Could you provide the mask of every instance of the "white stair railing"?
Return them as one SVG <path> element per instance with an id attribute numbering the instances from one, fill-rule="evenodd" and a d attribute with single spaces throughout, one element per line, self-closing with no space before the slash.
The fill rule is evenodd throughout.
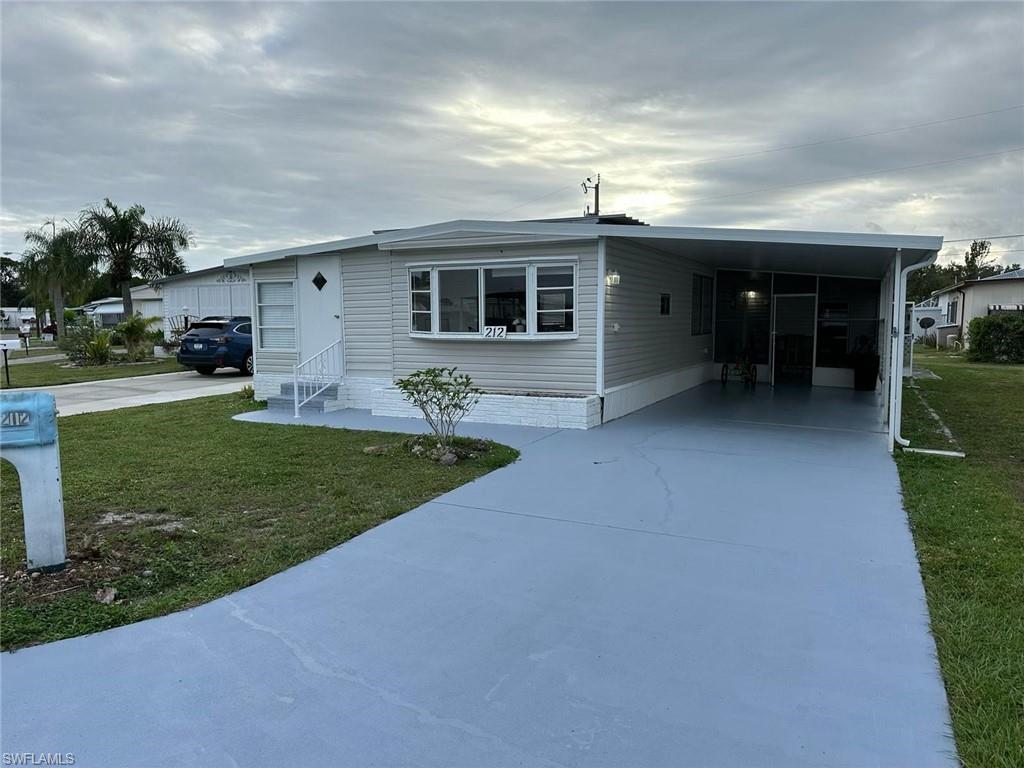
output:
<path id="1" fill-rule="evenodd" d="M 342 341 L 339 340 L 321 350 L 306 360 L 293 366 L 293 382 L 294 416 L 299 417 L 301 407 L 334 384 L 340 385 L 343 374 L 343 364 Z"/>

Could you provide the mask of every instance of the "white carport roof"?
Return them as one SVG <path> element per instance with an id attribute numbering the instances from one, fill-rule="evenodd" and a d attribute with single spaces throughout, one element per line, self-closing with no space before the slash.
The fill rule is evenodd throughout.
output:
<path id="1" fill-rule="evenodd" d="M 397 249 L 438 245 L 478 245 L 509 241 L 530 242 L 571 239 L 622 238 L 643 243 L 663 251 L 696 260 L 713 267 L 873 277 L 882 277 L 897 249 L 902 249 L 902 263 L 904 267 L 927 259 L 942 247 L 943 238 L 933 236 L 822 232 L 787 230 L 759 230 L 662 226 L 645 226 L 567 222 L 520 222 L 456 220 L 427 226 L 379 232 L 369 235 L 254 254 L 225 260 L 225 266 L 239 266 L 298 256 L 344 251 L 371 246 Z"/>

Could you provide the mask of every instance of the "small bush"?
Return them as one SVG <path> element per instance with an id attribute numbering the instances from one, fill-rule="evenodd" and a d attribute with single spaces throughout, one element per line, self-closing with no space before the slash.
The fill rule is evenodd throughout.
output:
<path id="1" fill-rule="evenodd" d="M 72 322 L 67 324 L 64 335 L 58 339 L 57 345 L 59 349 L 65 353 L 68 360 L 73 363 L 79 365 L 86 364 L 87 352 L 88 345 L 95 340 L 102 331 L 88 318 L 77 316 Z"/>
<path id="2" fill-rule="evenodd" d="M 254 387 L 250 384 L 249 385 L 245 385 L 240 389 L 238 394 L 241 399 L 247 401 L 254 401 L 255 397 Z"/>
<path id="3" fill-rule="evenodd" d="M 123 320 L 116 326 L 115 333 L 123 342 L 127 349 L 127 358 L 131 361 L 137 361 L 149 356 L 152 351 L 152 345 L 147 343 L 150 326 L 160 321 L 159 317 L 144 317 L 139 314 L 135 314 Z"/>
<path id="4" fill-rule="evenodd" d="M 111 335 L 109 331 L 99 331 L 93 338 L 84 345 L 82 365 L 93 366 L 106 365 L 111 362 L 112 354 L 112 350 Z"/>
<path id="5" fill-rule="evenodd" d="M 1024 363 L 1024 314 L 991 315 L 973 319 L 969 326 L 969 347 L 967 352 L 969 359 L 976 361 L 1006 363 Z"/>
<path id="6" fill-rule="evenodd" d="M 454 368 L 430 368 L 416 372 L 396 383 L 406 399 L 420 409 L 435 435 L 441 449 L 449 449 L 458 424 L 479 400 L 480 390 L 476 389 L 468 375 L 455 373 L 458 369 Z"/>

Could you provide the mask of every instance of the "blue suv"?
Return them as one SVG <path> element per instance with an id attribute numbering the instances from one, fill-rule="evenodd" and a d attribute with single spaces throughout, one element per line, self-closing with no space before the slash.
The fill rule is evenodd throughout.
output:
<path id="1" fill-rule="evenodd" d="M 200 375 L 212 375 L 218 367 L 233 367 L 248 375 L 253 373 L 252 319 L 247 316 L 208 317 L 192 324 L 183 336 L 176 358 L 180 364 L 195 369 Z"/>

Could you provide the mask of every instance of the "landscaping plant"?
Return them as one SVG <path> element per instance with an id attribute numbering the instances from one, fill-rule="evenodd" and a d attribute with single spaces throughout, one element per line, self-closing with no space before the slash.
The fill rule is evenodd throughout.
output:
<path id="1" fill-rule="evenodd" d="M 112 356 L 112 349 L 111 336 L 110 331 L 100 331 L 89 341 L 84 346 L 84 351 L 82 364 L 89 366 L 102 366 L 110 363 Z"/>
<path id="2" fill-rule="evenodd" d="M 1024 363 L 1024 313 L 1014 315 L 992 315 L 974 318 L 969 324 L 969 333 L 970 345 L 967 352 L 968 358 L 974 361 L 1005 363 Z"/>
<path id="3" fill-rule="evenodd" d="M 149 326 L 161 321 L 160 317 L 143 317 L 139 314 L 135 314 L 128 317 L 116 326 L 115 331 L 127 348 L 127 358 L 131 361 L 137 361 L 148 356 L 151 350 Z"/>
<path id="4" fill-rule="evenodd" d="M 80 316 L 66 324 L 64 333 L 58 336 L 57 346 L 66 356 L 69 361 L 77 365 L 86 364 L 88 346 L 94 340 L 101 331 L 90 319 Z"/>
<path id="5" fill-rule="evenodd" d="M 479 401 L 480 390 L 474 387 L 471 378 L 465 374 L 458 374 L 456 367 L 446 368 L 430 368 L 418 371 L 398 381 L 397 385 L 403 393 L 405 399 L 420 409 L 436 437 L 441 450 L 447 452 L 451 447 L 457 425 Z"/>

